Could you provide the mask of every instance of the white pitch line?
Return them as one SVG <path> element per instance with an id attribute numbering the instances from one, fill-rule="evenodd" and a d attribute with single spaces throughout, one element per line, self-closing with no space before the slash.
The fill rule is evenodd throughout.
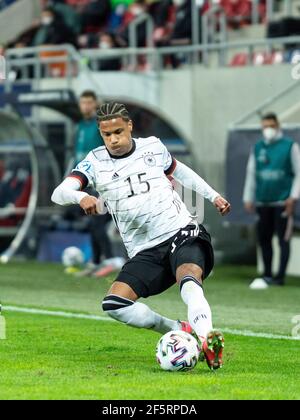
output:
<path id="1" fill-rule="evenodd" d="M 300 337 L 295 336 L 295 337 L 291 336 L 281 335 L 266 333 L 262 333 L 245 330 L 240 330 L 224 328 L 221 328 L 221 331 L 229 334 L 243 336 L 248 337 L 252 337 L 270 339 L 287 340 L 300 341 Z"/>
<path id="2" fill-rule="evenodd" d="M 30 308 L 11 306 L 3 306 L 3 311 L 7 311 L 24 313 L 42 315 L 54 316 L 58 317 L 73 318 L 84 319 L 100 321 L 115 321 L 112 319 L 107 317 L 77 313 L 66 312 L 62 311 L 54 311 L 38 309 L 34 308 Z"/>
<path id="3" fill-rule="evenodd" d="M 60 311 L 53 311 L 34 308 L 30 308 L 13 306 L 4 306 L 2 311 L 8 311 L 15 312 L 32 314 L 41 315 L 45 315 L 58 317 L 71 318 L 84 319 L 97 321 L 112 322 L 116 321 L 108 317 L 93 315 L 83 314 L 79 313 L 75 313 Z M 225 328 L 221 328 L 222 332 L 234 335 L 241 336 L 259 338 L 272 339 L 285 340 L 300 341 L 300 337 L 296 337 L 290 336 L 256 332 L 245 330 L 241 330 Z"/>

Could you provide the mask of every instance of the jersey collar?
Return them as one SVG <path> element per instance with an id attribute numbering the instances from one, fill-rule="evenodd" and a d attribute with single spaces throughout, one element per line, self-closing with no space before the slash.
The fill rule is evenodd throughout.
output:
<path id="1" fill-rule="evenodd" d="M 134 139 L 132 139 L 132 147 L 130 151 L 125 154 L 124 154 L 120 156 L 113 155 L 108 151 L 110 150 L 106 149 L 111 158 L 116 159 L 121 159 L 126 158 L 133 154 L 136 149 L 136 144 Z"/>

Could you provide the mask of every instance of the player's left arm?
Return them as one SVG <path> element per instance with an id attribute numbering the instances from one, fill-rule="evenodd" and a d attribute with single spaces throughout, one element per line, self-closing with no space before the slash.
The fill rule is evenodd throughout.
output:
<path id="1" fill-rule="evenodd" d="M 211 187 L 197 174 L 191 169 L 181 162 L 172 158 L 172 163 L 170 166 L 169 170 L 165 171 L 166 175 L 171 175 L 186 188 L 196 191 L 199 194 L 213 203 L 221 215 L 226 215 L 230 210 L 230 203 Z"/>

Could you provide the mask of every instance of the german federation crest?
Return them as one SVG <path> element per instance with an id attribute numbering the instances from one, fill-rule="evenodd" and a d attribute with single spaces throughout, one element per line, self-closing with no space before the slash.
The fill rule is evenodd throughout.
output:
<path id="1" fill-rule="evenodd" d="M 144 155 L 144 160 L 145 164 L 151 167 L 155 166 L 156 164 L 156 160 L 153 154 L 151 153 Z"/>

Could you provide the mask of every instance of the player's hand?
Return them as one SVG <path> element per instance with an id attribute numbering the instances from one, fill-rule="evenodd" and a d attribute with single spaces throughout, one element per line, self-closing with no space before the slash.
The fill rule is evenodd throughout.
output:
<path id="1" fill-rule="evenodd" d="M 255 212 L 255 207 L 254 203 L 250 202 L 245 202 L 244 205 L 245 210 L 249 213 L 252 214 Z"/>
<path id="2" fill-rule="evenodd" d="M 94 215 L 98 214 L 98 209 L 99 203 L 97 198 L 93 196 L 87 195 L 81 200 L 79 204 L 82 209 L 84 210 L 87 215 Z"/>
<path id="3" fill-rule="evenodd" d="M 292 198 L 288 198 L 285 202 L 285 212 L 287 216 L 292 216 L 294 214 L 295 206 L 295 200 Z"/>
<path id="4" fill-rule="evenodd" d="M 229 213 L 231 209 L 231 206 L 229 202 L 221 196 L 218 196 L 214 201 L 214 205 L 222 216 L 223 216 Z"/>

